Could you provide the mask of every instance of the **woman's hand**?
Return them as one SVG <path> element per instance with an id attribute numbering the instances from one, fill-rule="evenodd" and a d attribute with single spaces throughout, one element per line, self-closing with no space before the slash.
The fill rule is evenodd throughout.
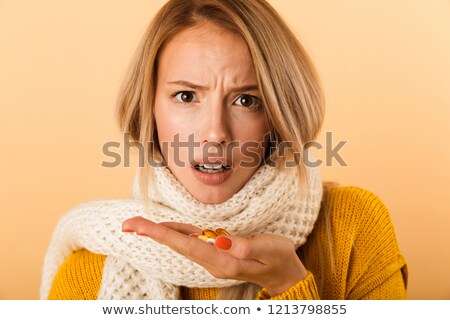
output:
<path id="1" fill-rule="evenodd" d="M 269 234 L 262 234 L 248 239 L 238 236 L 219 236 L 214 245 L 205 242 L 194 237 L 188 237 L 192 233 L 202 234 L 202 230 L 195 226 L 181 223 L 171 222 L 155 223 L 142 217 L 134 217 L 123 222 L 122 228 L 124 232 L 135 232 L 139 235 L 147 236 L 158 242 L 166 245 L 175 251 L 202 266 L 216 278 L 241 280 L 255 283 L 267 289 L 270 295 L 274 296 L 282 293 L 307 276 L 307 271 L 296 254 L 294 244 L 288 239 L 281 236 Z"/>

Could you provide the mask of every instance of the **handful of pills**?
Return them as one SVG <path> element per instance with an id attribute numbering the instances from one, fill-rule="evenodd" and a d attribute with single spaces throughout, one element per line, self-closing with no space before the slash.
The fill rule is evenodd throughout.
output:
<path id="1" fill-rule="evenodd" d="M 194 233 L 193 233 L 188 236 L 195 237 L 206 242 L 214 245 L 215 243 L 215 239 L 221 235 L 228 236 L 231 234 L 222 228 L 218 228 L 214 231 L 210 229 L 204 229 L 202 230 L 202 234 Z"/>

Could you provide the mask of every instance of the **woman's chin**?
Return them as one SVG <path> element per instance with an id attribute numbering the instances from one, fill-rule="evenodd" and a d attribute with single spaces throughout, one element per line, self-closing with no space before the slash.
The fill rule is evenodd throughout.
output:
<path id="1" fill-rule="evenodd" d="M 229 190 L 224 190 L 223 188 L 215 186 L 216 187 L 209 186 L 205 186 L 204 188 L 200 190 L 196 190 L 193 192 L 191 192 L 192 196 L 198 200 L 199 201 L 205 204 L 220 204 L 224 202 L 225 202 L 232 197 L 235 192 L 232 191 L 228 189 Z"/>

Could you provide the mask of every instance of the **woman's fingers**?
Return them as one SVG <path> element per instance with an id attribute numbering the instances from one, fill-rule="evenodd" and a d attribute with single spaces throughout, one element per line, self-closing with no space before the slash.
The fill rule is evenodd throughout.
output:
<path id="1" fill-rule="evenodd" d="M 163 225 L 169 228 L 184 234 L 187 235 L 194 233 L 199 233 L 200 235 L 202 231 L 203 230 L 193 225 L 175 222 L 161 222 L 160 225 Z M 125 232 L 136 231 L 134 230 L 130 230 L 128 229 L 132 227 L 130 226 L 135 226 L 135 222 L 142 223 L 138 221 L 148 221 L 152 223 L 146 225 L 150 227 L 150 226 L 154 224 L 157 224 L 153 222 L 140 216 L 136 216 L 125 221 L 122 225 L 122 230 Z"/>
<path id="2" fill-rule="evenodd" d="M 189 224 L 180 223 L 176 222 L 162 222 L 160 224 L 179 232 L 184 234 L 187 235 L 194 233 L 201 234 L 203 230 L 193 225 Z"/>
<path id="3" fill-rule="evenodd" d="M 262 234 L 255 237 L 244 238 L 239 236 L 221 236 L 216 239 L 215 247 L 225 251 L 230 255 L 238 259 L 257 260 L 264 264 L 265 262 L 273 259 L 273 254 L 279 250 L 280 240 L 283 240 L 283 247 L 290 244 L 285 243 L 285 239 L 275 235 Z"/>
<path id="4" fill-rule="evenodd" d="M 191 230 L 187 225 L 168 223 L 164 223 L 158 224 L 142 217 L 134 217 L 123 222 L 122 229 L 127 232 L 135 232 L 139 235 L 147 236 L 158 242 L 168 246 L 175 251 L 183 255 L 197 263 L 205 267 L 209 264 L 209 262 L 217 259 L 218 250 L 209 244 L 194 237 L 190 237 L 186 234 Z M 178 228 L 181 232 L 174 230 Z M 194 231 L 198 231 L 195 228 Z"/>
<path id="5" fill-rule="evenodd" d="M 153 222 L 140 216 L 138 216 L 125 220 L 122 224 L 122 231 L 127 232 L 135 232 L 138 234 L 146 235 L 150 230 L 156 223 Z"/>
<path id="6" fill-rule="evenodd" d="M 267 278 L 268 273 L 285 273 L 285 263 L 291 264 L 288 258 L 294 254 L 297 260 L 293 244 L 290 240 L 280 236 L 264 234 L 253 237 L 245 238 L 238 236 L 218 236 L 213 245 L 193 237 L 188 237 L 189 233 L 201 233 L 201 229 L 191 225 L 173 222 L 155 223 L 142 217 L 134 217 L 123 222 L 123 231 L 135 232 L 140 235 L 147 236 L 158 242 L 168 246 L 173 250 L 202 266 L 214 276 L 220 278 L 235 279 L 253 282 L 263 285 L 267 283 L 273 286 L 270 282 L 271 277 Z"/>
<path id="7" fill-rule="evenodd" d="M 133 231 L 140 235 L 148 236 L 159 242 L 167 245 L 178 252 L 189 257 L 198 256 L 198 258 L 205 258 L 206 250 L 211 254 L 218 254 L 213 249 L 214 247 L 198 239 L 186 236 L 192 233 L 196 233 L 201 234 L 202 230 L 192 225 L 174 222 L 164 222 L 158 224 L 139 216 L 124 221 L 122 225 L 122 229 L 129 232 Z M 244 260 L 258 260 L 263 261 L 272 256 L 274 248 L 274 242 L 271 235 L 261 235 L 247 239 L 239 236 L 233 236 L 220 236 L 216 238 L 214 246 L 229 255 L 237 259 Z M 192 253 L 197 251 L 197 255 Z M 198 250 L 201 246 L 202 250 Z"/>
<path id="8" fill-rule="evenodd" d="M 210 273 L 217 278 L 242 280 L 255 283 L 268 289 L 272 296 L 283 292 L 299 281 L 306 277 L 307 271 L 296 255 L 293 242 L 285 237 L 269 234 L 263 234 L 253 237 L 245 238 L 238 236 L 217 236 L 214 245 L 188 235 L 192 233 L 201 233 L 200 229 L 191 225 L 173 222 L 155 223 L 142 217 L 134 217 L 123 222 L 123 231 L 134 232 L 140 235 L 147 236 L 154 240 L 167 246 L 203 267 Z"/>

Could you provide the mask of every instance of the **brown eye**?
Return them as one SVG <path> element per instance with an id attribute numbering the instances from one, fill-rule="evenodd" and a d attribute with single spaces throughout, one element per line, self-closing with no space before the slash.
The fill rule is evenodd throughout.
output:
<path id="1" fill-rule="evenodd" d="M 182 92 L 178 92 L 175 96 L 180 102 L 188 103 L 192 101 L 194 97 L 193 92 L 187 91 L 180 91 Z"/>
<path id="2" fill-rule="evenodd" d="M 236 104 L 246 107 L 253 108 L 258 108 L 259 106 L 259 98 L 249 95 L 242 95 L 236 100 L 241 102 Z"/>

